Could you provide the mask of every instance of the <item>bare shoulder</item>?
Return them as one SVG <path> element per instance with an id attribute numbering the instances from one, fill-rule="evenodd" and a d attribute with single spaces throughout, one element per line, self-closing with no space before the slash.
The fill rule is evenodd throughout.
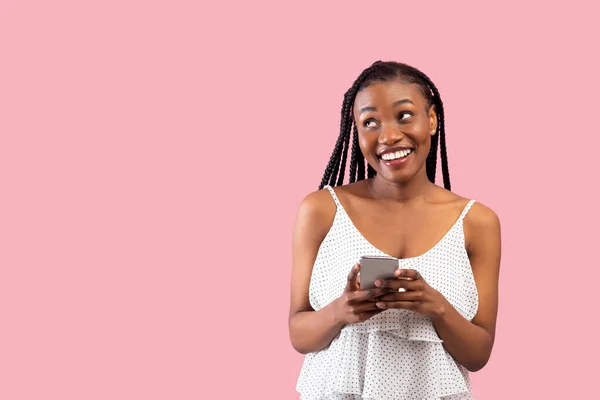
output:
<path id="1" fill-rule="evenodd" d="M 486 230 L 492 229 L 496 230 L 500 230 L 500 221 L 496 212 L 489 207 L 479 201 L 475 201 L 471 208 L 465 217 L 465 225 L 468 225 L 471 229 L 479 231 L 483 229 Z"/>
<path id="2" fill-rule="evenodd" d="M 499 219 L 494 210 L 479 201 L 475 201 L 466 215 L 464 221 L 465 225 L 475 229 L 483 227 L 488 227 L 499 226 Z M 440 187 L 438 189 L 436 196 L 439 201 L 443 203 L 450 203 L 455 204 L 460 208 L 464 208 L 472 200 Z"/>
<path id="3" fill-rule="evenodd" d="M 498 241 L 500 236 L 500 221 L 496 212 L 486 205 L 478 201 L 474 201 L 464 218 L 463 223 L 467 247 L 470 248 L 474 246 L 479 247 L 480 242 Z M 456 208 L 454 212 L 459 212 L 467 206 L 471 199 L 464 197 L 440 187 L 439 186 L 435 196 L 437 202 L 451 204 L 452 208 Z"/>
<path id="4" fill-rule="evenodd" d="M 453 215 L 458 212 L 459 214 L 466 207 L 470 200 L 470 199 L 459 195 L 442 187 L 435 185 L 436 190 L 433 191 L 430 200 L 434 203 L 442 205 L 449 206 L 447 208 L 452 210 Z"/>
<path id="5" fill-rule="evenodd" d="M 327 189 L 322 189 L 308 194 L 300 203 L 296 219 L 296 230 L 307 231 L 316 239 L 320 238 L 322 240 L 332 226 L 336 211 L 336 205 L 331 195 Z"/>
<path id="6" fill-rule="evenodd" d="M 322 218 L 333 217 L 336 210 L 336 206 L 331 194 L 327 189 L 321 189 L 306 195 L 300 203 L 298 213 L 311 218 Z"/>
<path id="7" fill-rule="evenodd" d="M 362 180 L 351 183 L 349 183 L 339 186 L 333 188 L 338 198 L 346 199 L 350 199 L 353 197 L 364 197 L 368 192 L 366 188 L 365 184 L 368 180 Z"/>
<path id="8" fill-rule="evenodd" d="M 481 202 L 476 201 L 467 214 L 464 219 L 464 228 L 467 251 L 471 254 L 486 252 L 492 254 L 500 253 L 501 231 L 500 219 L 495 211 Z"/>

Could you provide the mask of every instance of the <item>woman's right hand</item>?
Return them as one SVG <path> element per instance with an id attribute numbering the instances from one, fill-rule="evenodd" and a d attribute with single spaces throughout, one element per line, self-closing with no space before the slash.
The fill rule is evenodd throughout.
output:
<path id="1" fill-rule="evenodd" d="M 376 299 L 381 296 L 389 292 L 389 288 L 375 288 L 367 290 L 360 290 L 360 279 L 358 275 L 360 270 L 360 264 L 356 263 L 348 275 L 346 288 L 341 296 L 333 302 L 334 310 L 334 317 L 337 325 L 344 325 L 362 322 L 385 310 L 376 307 Z"/>

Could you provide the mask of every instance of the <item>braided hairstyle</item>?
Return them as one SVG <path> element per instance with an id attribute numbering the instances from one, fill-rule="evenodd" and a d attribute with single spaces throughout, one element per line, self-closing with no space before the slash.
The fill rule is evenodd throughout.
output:
<path id="1" fill-rule="evenodd" d="M 341 113 L 340 133 L 319 187 L 321 190 L 325 185 L 336 186 L 343 186 L 348 154 L 350 150 L 349 183 L 365 179 L 365 159 L 359 146 L 358 133 L 352 114 L 353 107 L 357 93 L 374 82 L 387 82 L 396 80 L 405 83 L 417 84 L 420 88 L 428 107 L 434 105 L 438 120 L 437 131 L 432 137 L 430 151 L 426 160 L 426 170 L 429 181 L 434 183 L 436 174 L 438 141 L 440 146 L 443 181 L 445 189 L 451 190 L 448 167 L 443 106 L 439 92 L 434 84 L 425 74 L 413 67 L 403 63 L 377 61 L 362 72 L 344 96 Z M 367 175 L 370 179 L 376 175 L 376 171 L 367 162 Z M 349 149 L 351 135 L 352 137 L 352 145 Z"/>

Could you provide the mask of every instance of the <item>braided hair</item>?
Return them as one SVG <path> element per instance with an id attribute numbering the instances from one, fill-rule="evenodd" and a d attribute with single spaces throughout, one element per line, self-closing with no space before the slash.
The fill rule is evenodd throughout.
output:
<path id="1" fill-rule="evenodd" d="M 430 150 L 426 160 L 426 169 L 428 180 L 434 183 L 436 174 L 438 141 L 440 146 L 443 181 L 445 189 L 451 190 L 447 158 L 443 104 L 438 90 L 431 80 L 423 73 L 415 68 L 403 63 L 377 61 L 363 71 L 344 95 L 341 112 L 340 134 L 335 144 L 334 149 L 324 173 L 319 189 L 323 189 L 324 185 L 337 186 L 343 185 L 347 162 L 348 152 L 350 152 L 349 183 L 365 179 L 365 159 L 359 146 L 358 133 L 352 114 L 352 110 L 357 93 L 374 82 L 386 82 L 398 80 L 404 83 L 413 83 L 419 86 L 428 106 L 434 105 L 438 119 L 437 129 L 432 138 Z M 370 179 L 376 175 L 376 171 L 367 163 L 367 175 Z M 349 150 L 351 135 L 353 140 Z"/>

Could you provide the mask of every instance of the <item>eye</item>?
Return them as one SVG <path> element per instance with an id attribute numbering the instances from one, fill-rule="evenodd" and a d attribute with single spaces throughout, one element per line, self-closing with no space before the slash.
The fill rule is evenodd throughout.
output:
<path id="1" fill-rule="evenodd" d="M 364 127 L 369 128 L 375 128 L 377 125 L 376 121 L 372 120 L 368 120 L 363 123 L 363 125 Z"/>
<path id="2" fill-rule="evenodd" d="M 401 120 L 405 120 L 409 119 L 412 115 L 411 113 L 407 112 L 402 112 L 400 113 L 399 114 L 399 119 Z"/>

